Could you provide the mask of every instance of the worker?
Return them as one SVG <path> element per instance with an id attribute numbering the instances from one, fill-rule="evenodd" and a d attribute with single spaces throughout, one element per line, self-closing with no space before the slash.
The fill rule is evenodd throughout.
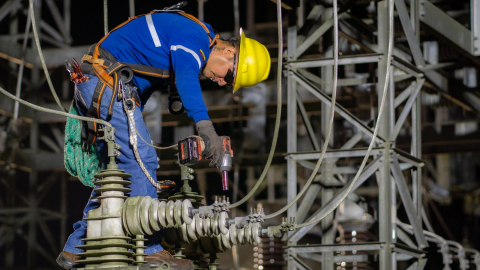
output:
<path id="1" fill-rule="evenodd" d="M 143 120 L 141 112 L 156 85 L 175 84 L 187 115 L 195 122 L 197 132 L 205 142 L 204 157 L 212 160 L 210 165 L 215 166 L 223 159 L 222 143 L 209 118 L 202 96 L 199 79 L 209 79 L 221 86 L 230 85 L 235 93 L 239 88 L 254 85 L 268 77 L 270 68 L 270 56 L 265 46 L 254 40 L 246 37 L 241 29 L 239 39 L 222 40 L 209 25 L 179 10 L 155 11 L 148 14 L 131 18 L 116 28 L 90 48 L 88 55 L 83 57 L 81 67 L 88 80 L 75 86 L 75 103 L 79 114 L 107 120 L 116 130 L 116 143 L 120 145 L 121 155 L 117 157 L 118 168 L 132 175 L 129 196 L 144 196 L 157 197 L 156 189 L 148 180 L 135 158 L 129 139 L 127 119 L 122 100 L 122 82 L 128 82 L 126 86 L 135 87 L 133 95 L 137 106 L 134 115 L 138 136 L 144 138 L 138 140 L 138 152 L 150 175 L 156 180 L 156 173 L 158 162 L 155 149 L 147 144 L 151 139 Z M 144 251 L 148 255 L 145 259 L 151 264 L 167 262 L 172 270 L 194 269 L 193 262 L 183 259 L 176 259 L 160 246 L 161 232 L 148 237 L 148 248 Z M 87 224 L 85 220 L 74 223 L 74 231 L 69 237 L 63 250 L 56 260 L 64 269 L 71 269 L 79 258 L 76 254 L 84 251 L 75 247 L 83 244 Z M 90 125 L 88 141 L 96 144 L 101 159 L 107 162 L 106 143 L 97 139 L 95 132 L 99 127 Z M 99 206 L 94 188 L 83 214 L 84 219 L 89 211 Z M 133 71 L 134 77 L 128 81 L 128 71 Z M 175 80 L 170 81 L 173 73 Z"/>

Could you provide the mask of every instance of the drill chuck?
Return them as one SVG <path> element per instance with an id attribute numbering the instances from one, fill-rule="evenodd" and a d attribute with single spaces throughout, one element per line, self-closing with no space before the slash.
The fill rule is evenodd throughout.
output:
<path id="1" fill-rule="evenodd" d="M 228 151 L 224 156 L 221 164 L 219 169 L 222 173 L 222 187 L 224 191 L 228 190 L 228 173 L 232 167 L 232 156 Z"/>

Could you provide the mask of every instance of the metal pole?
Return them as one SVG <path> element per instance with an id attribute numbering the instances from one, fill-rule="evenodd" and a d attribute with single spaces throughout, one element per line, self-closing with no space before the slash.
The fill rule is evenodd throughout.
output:
<path id="1" fill-rule="evenodd" d="M 255 7 L 254 0 L 247 0 L 247 29 L 250 31 L 252 31 L 255 23 Z"/>
<path id="2" fill-rule="evenodd" d="M 62 215 L 60 223 L 60 241 L 59 246 L 63 246 L 65 244 L 66 240 L 66 228 L 68 215 L 67 214 L 67 180 L 68 182 L 67 176 L 65 173 L 61 173 L 61 197 L 60 208 L 60 212 Z"/>
<path id="3" fill-rule="evenodd" d="M 392 181 L 390 170 L 390 142 L 384 142 L 383 161 L 378 173 L 379 197 L 379 238 L 380 242 L 385 243 L 383 247 L 380 251 L 380 270 L 385 270 L 396 269 L 396 265 L 395 256 L 392 252 L 391 243 L 394 243 L 395 221 L 394 213 L 395 205 L 394 200 L 392 208 L 392 199 L 394 199 L 394 191 L 395 187 Z M 387 55 L 388 51 L 389 23 L 389 1 L 382 1 L 378 3 L 378 46 L 379 50 L 383 55 Z M 377 125 L 379 125 L 379 136 L 386 138 L 389 137 L 391 127 L 390 122 L 392 115 L 392 109 L 391 98 L 387 96 L 384 112 L 382 117 Z M 378 62 L 378 75 L 377 92 L 380 105 L 381 96 L 382 96 L 386 78 L 387 62 L 386 56 Z M 387 95 L 392 95 L 389 86 Z"/>
<path id="4" fill-rule="evenodd" d="M 135 15 L 135 0 L 129 0 L 129 17 L 134 17 Z"/>
<path id="5" fill-rule="evenodd" d="M 288 69 L 287 88 L 287 152 L 292 153 L 297 152 L 297 94 L 296 83 L 290 73 L 290 68 Z M 287 159 L 287 198 L 289 202 L 297 196 L 297 162 L 292 159 Z M 296 43 L 297 33 L 297 26 L 290 26 L 288 29 L 288 60 L 295 60 Z M 287 215 L 290 217 L 296 217 L 297 205 L 295 202 L 288 210 Z M 288 264 L 288 270 L 292 270 L 296 269 L 294 262 L 289 257 Z M 295 245 L 297 242 L 289 242 L 288 245 Z M 292 235 L 292 232 L 288 232 L 288 236 Z"/>
<path id="6" fill-rule="evenodd" d="M 411 154 L 417 158 L 421 158 L 422 154 L 422 148 L 421 144 L 422 140 L 421 127 L 422 114 L 421 103 L 421 93 L 419 93 L 416 99 L 412 109 L 412 137 Z M 422 219 L 421 211 L 422 207 L 422 170 L 420 166 L 414 171 L 412 173 L 413 201 L 417 211 L 417 215 L 419 219 Z M 420 25 L 419 16 L 420 0 L 411 0 L 410 5 L 410 12 L 412 27 L 414 31 L 417 42 L 418 44 L 420 41 Z"/>
<path id="7" fill-rule="evenodd" d="M 200 21 L 204 21 L 204 1 L 206 0 L 198 0 L 198 18 Z"/>
<path id="8" fill-rule="evenodd" d="M 21 91 L 21 86 L 23 77 L 23 73 L 25 62 L 25 53 L 27 46 L 28 36 L 30 31 L 31 21 L 31 14 L 32 13 L 28 12 L 27 19 L 22 47 L 21 63 L 19 67 L 17 80 L 16 91 L 16 97 L 20 99 Z M 14 120 L 18 119 L 19 103 L 18 101 L 15 101 L 14 108 L 14 114 L 13 118 Z"/>
<path id="9" fill-rule="evenodd" d="M 104 0 L 104 34 L 107 35 L 108 33 L 108 0 Z"/>
<path id="10" fill-rule="evenodd" d="M 232 203 L 238 202 L 237 201 L 238 197 L 239 177 L 239 166 L 238 162 L 235 162 L 233 167 L 234 171 L 234 182 L 232 198 Z M 236 244 L 235 246 L 232 246 L 232 253 L 234 269 L 238 270 L 240 269 L 238 251 Z M 233 208 L 232 211 L 232 216 L 234 217 L 236 216 L 237 208 Z"/>
<path id="11" fill-rule="evenodd" d="M 334 234 L 333 223 L 334 214 L 332 213 L 327 216 L 321 221 L 322 235 L 322 244 L 329 245 L 333 244 L 335 236 Z M 321 67 L 322 81 L 322 86 L 325 93 L 330 95 L 334 89 L 332 89 L 333 85 L 333 66 L 331 65 Z M 327 186 L 329 185 L 333 185 L 335 181 L 333 175 L 334 163 L 329 160 L 324 160 L 321 168 L 322 180 L 323 184 Z M 330 118 L 329 113 L 331 106 L 322 101 L 321 106 L 321 131 L 324 139 L 327 135 L 328 125 Z M 322 252 L 322 270 L 333 270 L 334 268 L 333 252 Z M 321 201 L 323 207 L 334 195 L 333 189 L 329 188 L 323 188 L 321 191 Z M 333 17 L 333 8 L 326 8 L 322 17 L 323 21 L 327 21 Z M 325 48 L 329 48 L 324 53 L 324 58 L 333 58 L 333 52 L 331 43 Z M 333 145 L 333 136 L 330 137 L 329 146 Z"/>
<path id="12" fill-rule="evenodd" d="M 233 0 L 234 10 L 234 24 L 235 26 L 234 35 L 237 35 L 239 33 L 240 25 L 239 5 L 239 0 Z"/>

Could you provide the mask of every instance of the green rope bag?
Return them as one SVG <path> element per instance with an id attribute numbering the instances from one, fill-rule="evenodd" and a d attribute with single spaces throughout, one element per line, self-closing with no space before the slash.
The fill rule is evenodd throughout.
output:
<path id="1" fill-rule="evenodd" d="M 81 135 L 83 124 L 81 120 L 68 117 L 66 122 L 65 133 L 64 156 L 64 164 L 69 174 L 77 178 L 86 186 L 95 187 L 94 182 L 95 180 L 94 175 L 101 171 L 101 163 L 98 157 L 97 149 L 95 145 L 85 144 L 82 143 Z M 79 115 L 77 109 L 72 102 L 69 113 L 75 115 Z"/>

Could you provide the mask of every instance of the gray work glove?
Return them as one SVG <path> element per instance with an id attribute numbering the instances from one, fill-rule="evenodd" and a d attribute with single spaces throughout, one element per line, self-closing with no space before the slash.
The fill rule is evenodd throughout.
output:
<path id="1" fill-rule="evenodd" d="M 224 153 L 223 152 L 223 147 L 221 139 L 217 134 L 215 130 L 211 121 L 209 120 L 202 120 L 196 123 L 196 128 L 199 135 L 205 143 L 205 148 L 202 154 L 203 157 L 213 160 L 208 164 L 212 167 L 221 165 L 223 158 Z"/>

